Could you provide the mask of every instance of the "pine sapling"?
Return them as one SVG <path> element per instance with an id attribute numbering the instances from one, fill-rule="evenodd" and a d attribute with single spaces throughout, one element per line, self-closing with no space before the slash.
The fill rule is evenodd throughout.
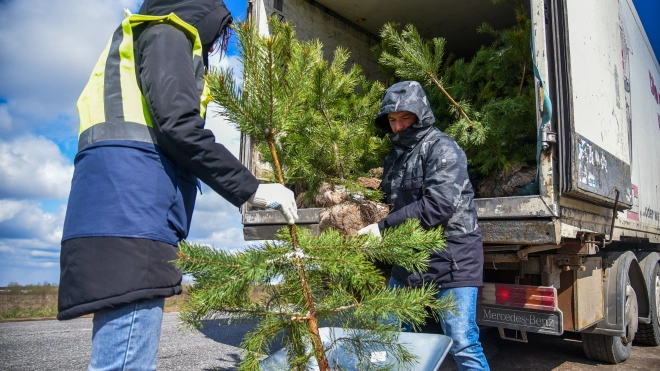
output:
<path id="1" fill-rule="evenodd" d="M 259 357 L 269 353 L 271 343 L 276 336 L 281 336 L 287 353 L 290 369 L 304 370 L 313 356 L 322 371 L 330 371 L 329 355 L 339 342 L 346 342 L 366 369 L 382 369 L 369 362 L 369 350 L 376 345 L 385 347 L 404 370 L 414 361 L 413 355 L 396 340 L 401 321 L 419 327 L 429 315 L 437 317 L 450 307 L 451 298 L 440 300 L 435 297 L 437 289 L 431 286 L 421 289 L 386 289 L 374 261 L 396 264 L 415 271 L 425 271 L 431 251 L 444 248 L 442 228 L 426 231 L 421 228 L 418 221 L 411 220 L 394 229 L 386 231 L 381 239 L 370 236 L 345 237 L 332 228 L 317 236 L 294 225 L 279 231 L 275 242 L 266 242 L 239 252 L 230 252 L 182 241 L 177 265 L 196 280 L 182 315 L 186 323 L 199 326 L 204 319 L 227 314 L 238 320 L 258 319 L 255 329 L 247 334 L 242 344 L 247 351 L 241 370 L 260 370 Z M 301 128 L 295 124 L 313 104 L 305 98 L 311 90 L 322 85 L 337 88 L 338 94 L 356 81 L 350 74 L 333 83 L 331 78 L 318 68 L 324 65 L 319 41 L 300 42 L 296 39 L 291 24 L 270 19 L 271 36 L 260 36 L 252 23 L 240 23 L 234 26 L 238 37 L 243 66 L 243 87 L 239 86 L 232 78 L 232 71 L 225 69 L 211 73 L 208 80 L 212 96 L 224 108 L 220 113 L 254 140 L 267 146 L 277 181 L 284 185 L 287 181 L 279 157 L 278 148 L 286 153 L 294 153 L 286 140 Z M 361 330 L 325 348 L 318 333 L 321 322 Z M 336 107 L 361 106 L 365 102 L 333 102 Z M 258 287 L 264 291 L 257 299 L 251 296 Z M 331 67 L 330 71 L 341 78 L 343 71 Z M 334 166 L 337 170 L 345 176 L 346 168 Z M 337 66 L 344 64 L 340 50 Z M 326 123 L 333 120 L 336 114 L 327 115 Z M 271 284 L 276 277 L 279 284 Z"/>
<path id="2" fill-rule="evenodd" d="M 394 71 L 395 75 L 402 79 L 418 81 L 426 86 L 433 86 L 439 90 L 450 103 L 450 108 L 456 119 L 455 123 L 447 130 L 461 145 L 474 144 L 482 144 L 485 140 L 487 129 L 481 122 L 470 118 L 470 114 L 478 118 L 478 113 L 472 111 L 470 104 L 464 101 L 458 102 L 448 93 L 439 74 L 443 61 L 446 42 L 445 38 L 435 38 L 428 40 L 422 38 L 416 28 L 411 24 L 406 25 L 400 32 L 394 24 L 387 23 L 381 31 L 381 37 L 385 45 L 379 59 L 379 63 L 387 70 Z"/>
<path id="3" fill-rule="evenodd" d="M 280 336 L 288 357 L 289 368 L 293 370 L 307 370 L 311 357 L 315 358 L 320 370 L 329 371 L 329 359 L 335 356 L 334 350 L 341 345 L 362 364 L 361 370 L 380 370 L 388 367 L 368 362 L 373 349 L 385 350 L 400 370 L 409 369 L 416 357 L 396 340 L 401 323 L 405 322 L 419 328 L 429 316 L 437 318 L 451 308 L 451 298 L 436 299 L 437 289 L 433 286 L 417 289 L 386 289 L 380 272 L 373 263 L 377 260 L 400 265 L 412 271 L 425 271 L 430 252 L 444 248 L 444 239 L 441 228 L 428 231 L 421 228 L 418 221 L 410 220 L 396 228 L 386 230 L 381 239 L 371 236 L 362 235 L 350 238 L 330 229 L 315 237 L 306 229 L 298 230 L 297 248 L 288 230 L 282 229 L 278 235 L 278 241 L 250 247 L 242 252 L 230 252 L 185 242 L 180 245 L 180 258 L 177 263 L 181 270 L 194 277 L 195 283 L 181 315 L 185 323 L 200 326 L 203 319 L 229 315 L 234 321 L 257 320 L 256 326 L 245 336 L 242 346 L 247 351 L 240 370 L 260 370 L 260 356 L 269 353 L 272 341 Z M 314 323 L 325 323 L 351 330 L 350 335 L 320 349 L 314 344 L 315 334 Z M 313 306 L 309 307 L 308 294 L 312 296 Z M 273 277 L 279 277 L 279 283 L 271 284 Z M 261 291 L 257 298 L 252 296 L 256 289 Z"/>

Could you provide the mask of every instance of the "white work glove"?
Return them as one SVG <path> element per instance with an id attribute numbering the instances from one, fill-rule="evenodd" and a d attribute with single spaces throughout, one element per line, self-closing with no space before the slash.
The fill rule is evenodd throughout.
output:
<path id="1" fill-rule="evenodd" d="M 359 235 L 369 234 L 378 237 L 380 240 L 381 236 L 381 235 L 379 227 L 377 223 L 375 223 L 367 226 L 359 230 L 357 233 Z"/>
<path id="2" fill-rule="evenodd" d="M 297 208 L 293 192 L 277 182 L 273 184 L 260 184 L 254 194 L 250 198 L 247 203 L 253 206 L 265 208 L 271 208 L 280 210 L 283 214 L 288 224 L 294 224 L 298 221 Z"/>

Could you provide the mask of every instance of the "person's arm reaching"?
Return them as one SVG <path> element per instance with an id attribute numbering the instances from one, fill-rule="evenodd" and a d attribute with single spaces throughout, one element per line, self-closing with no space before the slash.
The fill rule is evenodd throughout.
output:
<path id="1" fill-rule="evenodd" d="M 182 32 L 171 25 L 153 25 L 143 33 L 138 40 L 141 53 L 138 70 L 142 91 L 150 108 L 153 120 L 155 134 L 159 145 L 165 155 L 183 168 L 189 171 L 234 205 L 239 206 L 248 200 L 257 189 L 259 182 L 222 144 L 216 143 L 212 132 L 204 128 L 205 121 L 200 115 L 200 96 L 197 88 L 193 70 L 191 41 Z"/>
<path id="2" fill-rule="evenodd" d="M 166 156 L 201 180 L 224 198 L 237 207 L 247 202 L 255 206 L 278 208 L 283 212 L 289 224 L 293 224 L 298 217 L 293 192 L 280 185 L 260 185 L 258 180 L 223 145 L 216 142 L 212 131 L 204 128 L 205 120 L 200 115 L 200 96 L 196 84 L 192 61 L 191 42 L 184 33 L 172 26 L 163 24 L 150 27 L 138 39 L 141 56 L 138 67 L 141 88 L 152 114 L 154 130 L 158 144 Z"/>

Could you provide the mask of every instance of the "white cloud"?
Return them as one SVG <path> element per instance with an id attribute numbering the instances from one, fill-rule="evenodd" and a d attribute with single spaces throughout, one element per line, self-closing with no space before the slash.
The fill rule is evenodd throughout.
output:
<path id="1" fill-rule="evenodd" d="M 61 239 L 65 210 L 64 206 L 60 207 L 58 211 L 53 213 L 45 212 L 39 203 L 32 201 L 19 201 L 0 199 L 0 245 L 5 244 L 5 248 L 20 250 L 25 248 L 54 251 L 59 251 L 59 244 Z M 13 242 L 7 243 L 8 239 Z"/>
<path id="2" fill-rule="evenodd" d="M 30 252 L 30 255 L 34 257 L 41 257 L 59 259 L 61 253 L 57 252 L 50 252 L 44 251 L 34 250 Z M 51 263 L 46 263 L 49 264 L 53 264 Z"/>
<path id="3" fill-rule="evenodd" d="M 211 68 L 225 69 L 229 69 L 233 72 L 234 79 L 238 85 L 242 85 L 243 77 L 243 67 L 240 56 L 236 55 L 227 55 L 222 58 L 224 59 L 219 59 L 219 54 L 217 53 L 210 56 L 209 61 Z"/>
<path id="4" fill-rule="evenodd" d="M 0 82 L 0 97 L 7 99 L 10 112 L 14 118 L 12 132 L 6 131 L 2 134 L 14 132 L 25 133 L 44 123 L 71 117 L 75 118 L 68 122 L 72 134 L 77 123 L 75 104 L 78 96 L 87 80 L 98 57 L 108 41 L 111 34 L 123 17 L 123 7 L 136 9 L 138 0 L 85 0 L 14 0 L 0 2 Z"/>
<path id="5" fill-rule="evenodd" d="M 237 159 L 239 157 L 240 143 L 240 133 L 227 119 L 220 115 L 220 113 L 223 109 L 222 107 L 214 103 L 209 103 L 205 127 L 213 132 L 216 138 L 216 142 L 223 144 Z"/>
<path id="6" fill-rule="evenodd" d="M 54 199 L 66 198 L 69 192 L 73 169 L 69 159 L 62 155 L 58 146 L 53 142 L 43 137 L 25 136 L 6 142 L 0 141 L 0 198 Z"/>
<path id="7" fill-rule="evenodd" d="M 195 240 L 190 242 L 208 245 L 225 250 L 240 250 L 248 246 L 248 242 L 243 241 L 243 231 L 239 228 L 227 228 L 213 233 L 205 238 Z"/>
<path id="8" fill-rule="evenodd" d="M 243 238 L 241 215 L 238 209 L 209 188 L 204 185 L 203 194 L 197 198 L 190 234 L 188 240 L 192 242 L 210 245 L 215 247 L 229 250 L 236 249 L 241 249 L 248 245 Z M 209 104 L 205 128 L 213 131 L 217 142 L 222 144 L 237 158 L 239 157 L 240 143 L 240 132 L 229 122 L 223 117 L 218 114 L 222 109 L 218 104 Z M 237 56 L 227 56 L 220 61 L 217 54 L 210 57 L 210 64 L 215 67 L 231 67 L 238 82 L 242 81 L 242 66 Z"/>
<path id="9" fill-rule="evenodd" d="M 246 246 L 242 232 L 241 215 L 237 207 L 236 207 L 214 192 L 206 186 L 204 186 L 203 194 L 198 196 L 193 216 L 192 225 L 188 240 L 192 242 L 205 244 L 224 249 L 234 249 Z"/>
<path id="10" fill-rule="evenodd" d="M 211 129 L 216 137 L 216 141 L 222 144 L 230 150 L 235 157 L 239 158 L 240 140 L 240 133 L 236 127 L 221 115 L 223 107 L 211 101 L 207 109 L 206 128 Z M 212 67 L 219 68 L 231 68 L 233 73 L 234 78 L 238 84 L 242 84 L 242 64 L 239 56 L 226 56 L 221 60 L 219 60 L 219 55 L 215 54 L 209 58 L 209 62 Z"/>
<path id="11" fill-rule="evenodd" d="M 65 211 L 64 204 L 55 212 L 45 212 L 39 203 L 31 201 L 0 200 L 0 285 L 4 286 L 11 281 L 27 284 L 39 283 L 45 281 L 57 283 L 59 279 L 59 266 L 60 242 Z"/>

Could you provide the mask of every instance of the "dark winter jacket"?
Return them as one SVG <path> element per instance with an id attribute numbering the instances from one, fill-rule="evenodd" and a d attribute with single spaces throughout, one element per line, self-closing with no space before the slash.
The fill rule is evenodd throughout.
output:
<path id="1" fill-rule="evenodd" d="M 62 240 L 58 319 L 69 319 L 138 300 L 172 296 L 181 292 L 181 274 L 171 262 L 177 258 L 179 240 L 187 237 L 195 201 L 198 178 L 234 205 L 241 206 L 256 190 L 259 181 L 222 145 L 217 143 L 212 132 L 204 128 L 204 119 L 200 114 L 200 95 L 192 58 L 192 42 L 185 33 L 170 24 L 159 23 L 136 27 L 134 31 L 134 50 L 138 84 L 148 106 L 153 126 L 154 143 L 126 140 L 104 140 L 81 148 L 75 159 L 75 166 Z M 143 15 L 167 15 L 173 12 L 198 31 L 205 53 L 231 18 L 222 0 L 146 0 L 139 11 Z"/>
<path id="2" fill-rule="evenodd" d="M 390 214 L 378 223 L 381 230 L 398 225 L 411 218 L 418 219 L 424 228 L 442 226 L 447 240 L 446 250 L 432 255 L 429 269 L 423 273 L 412 273 L 397 265 L 392 268 L 392 276 L 407 285 L 417 287 L 429 282 L 434 282 L 443 288 L 456 287 L 479 286 L 483 284 L 482 272 L 483 260 L 482 234 L 477 224 L 477 216 L 473 200 L 474 194 L 468 175 L 466 155 L 454 140 L 433 126 L 435 119 L 426 96 L 420 84 L 413 81 L 405 81 L 394 85 L 386 91 L 376 123 L 383 131 L 388 131 L 394 148 L 386 158 L 381 186 L 385 193 L 387 203 L 390 207 Z M 419 121 L 396 135 L 390 130 L 387 113 L 410 111 L 418 117 Z"/>

